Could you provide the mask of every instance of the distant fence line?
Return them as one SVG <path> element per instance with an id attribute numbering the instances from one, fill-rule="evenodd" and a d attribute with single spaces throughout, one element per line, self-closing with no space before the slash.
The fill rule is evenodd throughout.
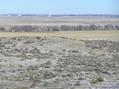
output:
<path id="1" fill-rule="evenodd" d="M 110 24 L 104 25 L 97 25 L 94 24 L 90 25 L 78 25 L 74 26 L 68 25 L 54 26 L 46 26 L 32 25 L 23 25 L 9 26 L 0 26 L 0 31 L 3 32 L 42 32 L 57 31 L 83 31 L 87 30 L 85 31 L 90 30 L 119 30 L 119 25 L 114 25 Z"/>

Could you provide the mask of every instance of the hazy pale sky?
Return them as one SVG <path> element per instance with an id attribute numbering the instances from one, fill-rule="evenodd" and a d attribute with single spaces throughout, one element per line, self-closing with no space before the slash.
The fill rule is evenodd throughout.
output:
<path id="1" fill-rule="evenodd" d="M 54 14 L 119 14 L 119 0 L 0 0 L 0 14 L 18 13 L 24 14 L 22 13 L 37 14 L 48 14 L 46 13 L 50 12 Z"/>

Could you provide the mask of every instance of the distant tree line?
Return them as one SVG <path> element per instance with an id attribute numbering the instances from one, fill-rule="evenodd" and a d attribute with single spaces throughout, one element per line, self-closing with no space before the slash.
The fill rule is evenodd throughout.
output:
<path id="1" fill-rule="evenodd" d="M 0 31 L 3 32 L 44 32 L 49 31 L 47 32 L 52 31 L 78 31 L 93 30 L 119 30 L 119 25 L 105 24 L 107 25 L 97 25 L 93 24 L 91 25 L 80 25 L 74 26 L 68 25 L 54 26 L 46 26 L 32 25 L 25 25 L 19 26 L 21 25 L 15 26 L 0 26 Z"/>

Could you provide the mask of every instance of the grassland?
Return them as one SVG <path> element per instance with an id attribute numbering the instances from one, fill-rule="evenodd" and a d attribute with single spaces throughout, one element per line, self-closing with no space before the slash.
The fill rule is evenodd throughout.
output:
<path id="1" fill-rule="evenodd" d="M 34 37 L 42 36 L 53 37 L 64 37 L 72 39 L 85 40 L 119 40 L 119 31 L 114 31 L 110 30 L 112 31 L 68 31 L 54 32 L 42 32 L 44 33 L 40 32 L 39 33 L 37 32 L 0 32 L 0 37 L 21 37 L 19 36 Z"/>
<path id="2" fill-rule="evenodd" d="M 7 32 L 1 31 L 0 34 L 0 89 L 106 89 L 119 89 L 119 30 L 112 30 L 106 29 L 108 30 L 85 31 L 60 31 L 38 32 Z M 30 25 L 37 25 L 41 26 L 42 25 L 46 26 L 55 25 L 64 25 L 93 24 L 114 24 L 118 26 L 119 20 L 114 18 L 98 18 L 90 17 L 88 20 L 88 17 L 76 17 L 74 18 L 68 17 L 15 17 L 0 17 L 0 25 L 6 27 L 6 30 L 10 26 L 15 25 L 13 26 Z"/>
<path id="3" fill-rule="evenodd" d="M 80 37 L 78 40 L 73 38 L 75 37 L 70 38 L 59 36 L 38 36 L 36 37 L 32 36 L 34 35 L 25 37 L 27 36 L 20 35 L 19 37 L 14 36 L 12 37 L 9 36 L 5 37 L 0 37 L 0 89 L 91 89 L 89 88 L 97 89 L 98 86 L 99 88 L 100 89 L 105 89 L 102 87 L 106 87 L 112 89 L 118 89 L 119 87 L 119 69 L 118 71 L 119 65 L 119 41 L 109 40 L 97 40 L 89 40 L 86 38 L 88 40 L 82 40 Z"/>
<path id="4" fill-rule="evenodd" d="M 57 25 L 72 25 L 87 24 L 103 24 L 101 25 L 110 24 L 118 24 L 119 22 L 119 18 L 104 17 L 92 16 L 56 16 L 52 17 L 42 16 L 20 16 L 22 17 L 18 16 L 0 16 L 0 25 L 42 25 L 46 26 L 46 25 L 50 26 L 48 25 L 54 25 L 52 26 Z"/>

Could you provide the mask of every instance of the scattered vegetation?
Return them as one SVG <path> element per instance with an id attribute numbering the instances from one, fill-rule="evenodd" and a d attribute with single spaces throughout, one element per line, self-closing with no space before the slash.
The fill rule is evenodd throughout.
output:
<path id="1" fill-rule="evenodd" d="M 111 24 L 101 25 L 92 24 L 90 25 L 79 25 L 74 26 L 72 25 L 73 26 L 69 25 L 53 26 L 34 26 L 30 25 L 16 26 L 11 26 L 7 29 L 4 28 L 6 27 L 2 26 L 0 27 L 0 31 L 11 32 L 42 32 L 46 31 L 44 32 L 51 31 L 76 31 L 91 30 L 119 30 L 119 25 L 115 25 Z"/>
<path id="2" fill-rule="evenodd" d="M 98 76 L 96 77 L 90 81 L 91 84 L 95 84 L 99 82 L 103 82 L 105 80 L 100 76 Z"/>
<path id="3" fill-rule="evenodd" d="M 75 86 L 80 87 L 85 86 L 89 84 L 97 84 L 101 82 L 102 85 L 105 78 L 105 82 L 107 81 L 106 79 L 119 79 L 118 62 L 119 53 L 118 55 L 119 49 L 119 41 L 98 40 L 86 40 L 76 41 L 76 44 L 75 44 L 75 40 L 72 40 L 61 37 L 61 38 L 55 37 L 51 39 L 50 37 L 17 37 L 15 38 L 0 38 L 1 42 L 0 43 L 0 63 L 0 81 L 8 80 L 12 82 L 16 82 L 17 81 L 21 86 L 22 84 L 21 82 L 25 82 L 24 84 L 28 82 L 30 82 L 30 84 L 24 86 L 24 87 L 33 88 L 31 89 L 40 88 L 40 89 L 43 87 L 47 89 L 49 87 L 53 87 L 50 89 L 55 89 L 55 87 L 59 86 L 63 87 L 64 86 L 68 86 L 64 89 L 70 89 L 74 89 Z M 16 84 L 17 88 L 14 89 L 18 89 L 22 89 L 22 86 L 19 88 Z M 71 44 L 72 43 L 75 45 L 67 45 L 67 44 Z M 13 47 L 14 43 L 15 44 L 17 45 Z M 15 88 L 13 87 L 9 89 L 13 89 Z M 39 45 L 42 43 L 44 45 Z M 95 77 L 91 78 L 93 77 L 91 76 L 97 76 Z M 104 77 L 102 76 L 106 76 L 106 78 Z M 112 76 L 112 78 L 109 77 Z"/>
<path id="4" fill-rule="evenodd" d="M 5 29 L 5 27 L 1 26 L 0 29 L 0 31 L 4 31 Z"/>

